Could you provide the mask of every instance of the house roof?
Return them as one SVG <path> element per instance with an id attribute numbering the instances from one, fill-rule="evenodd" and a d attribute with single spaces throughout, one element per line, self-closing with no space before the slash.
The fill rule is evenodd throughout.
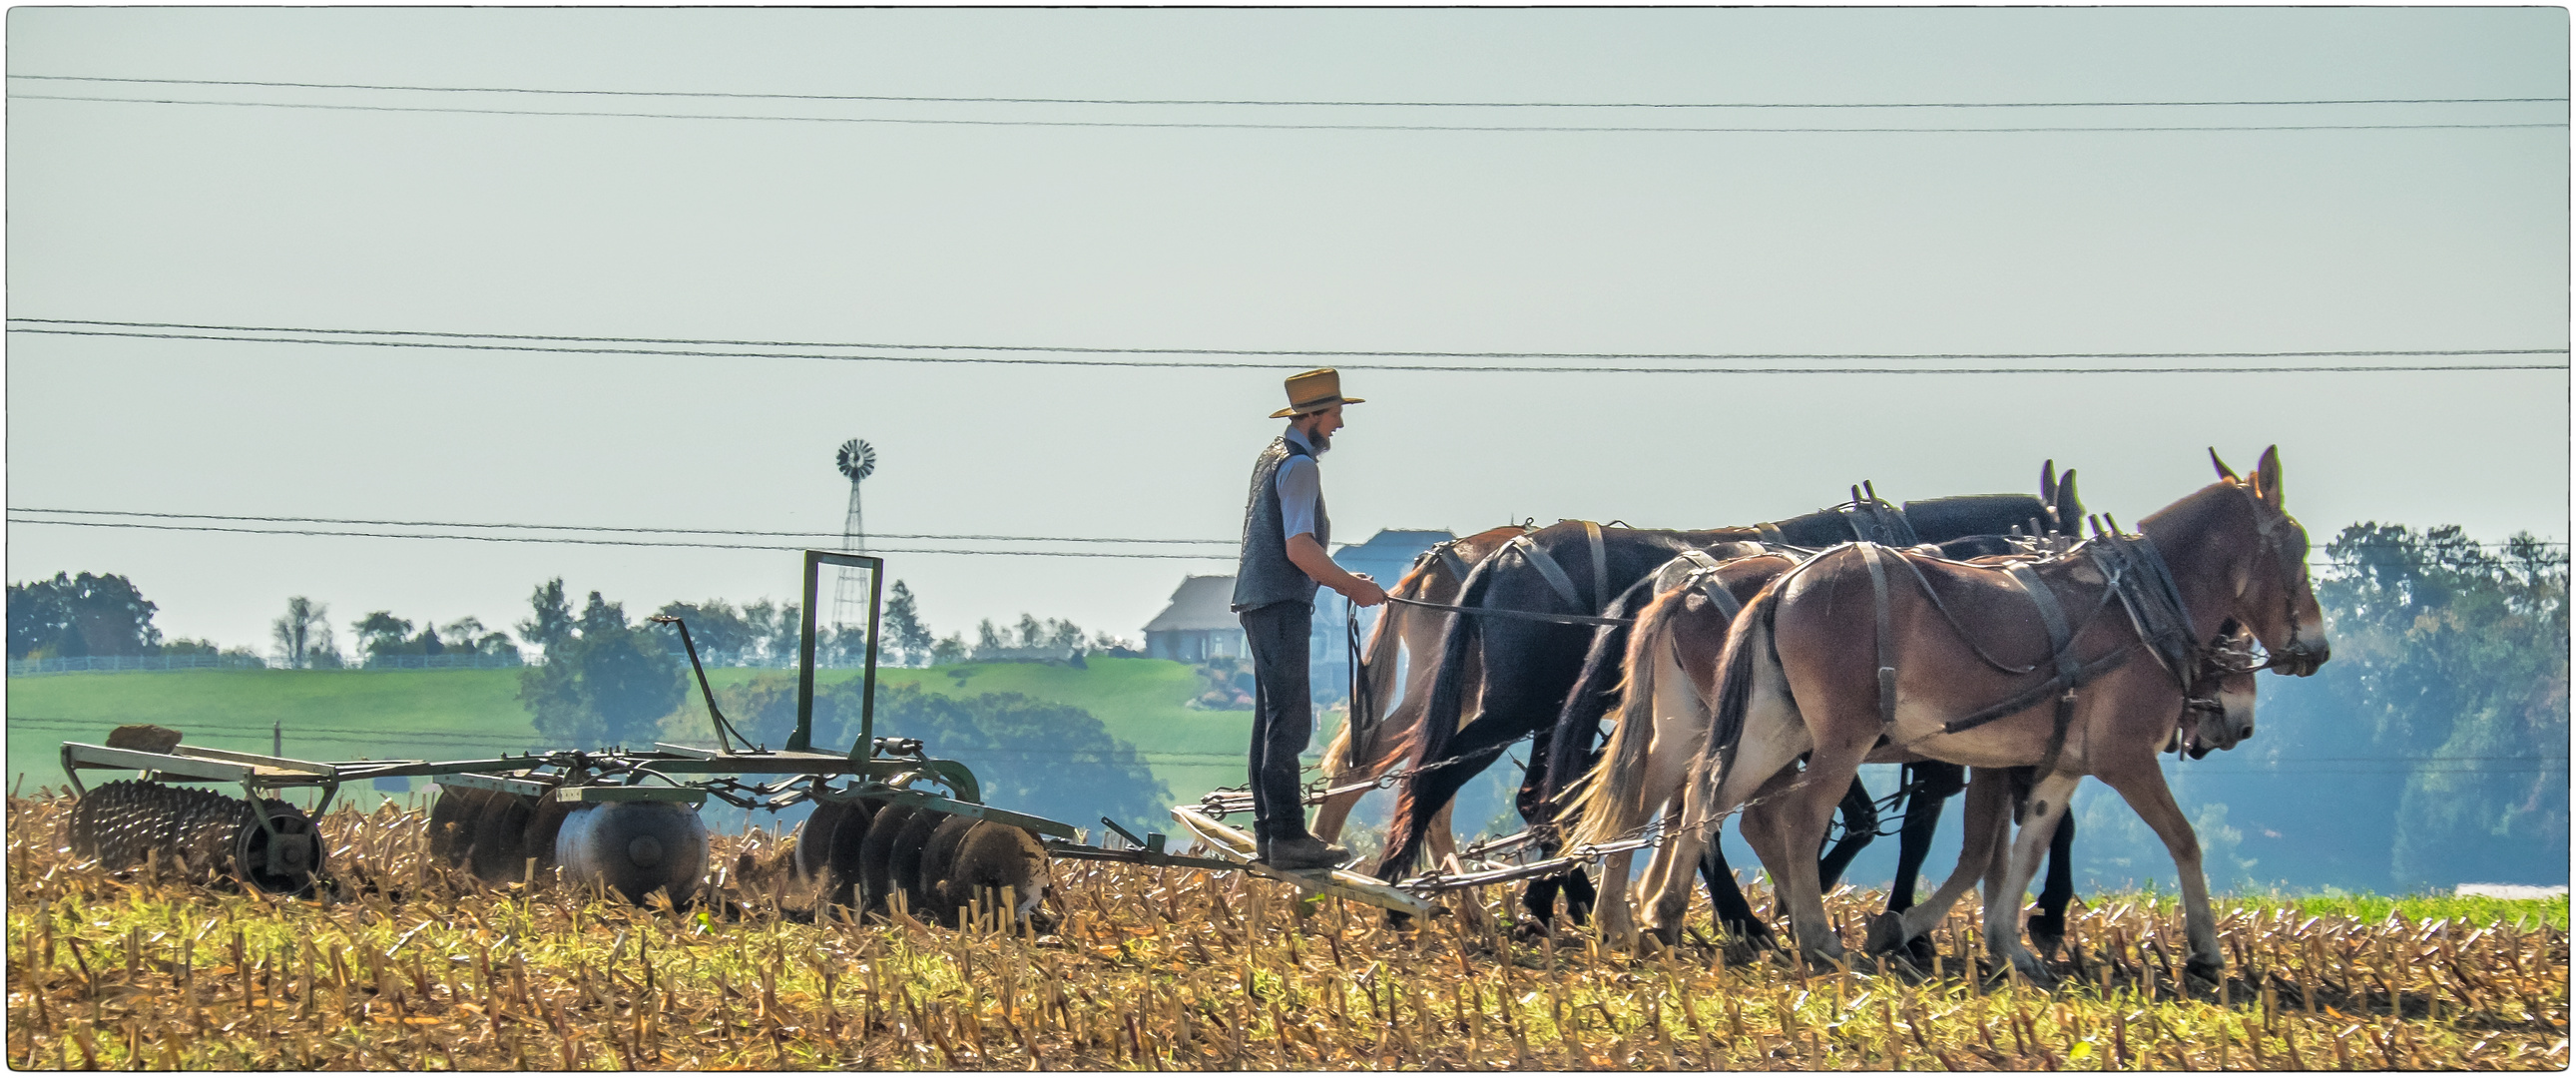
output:
<path id="1" fill-rule="evenodd" d="M 1143 628 L 1145 632 L 1239 629 L 1242 623 L 1230 608 L 1236 578 L 1231 575 L 1186 577 L 1173 594 L 1167 607 Z"/>

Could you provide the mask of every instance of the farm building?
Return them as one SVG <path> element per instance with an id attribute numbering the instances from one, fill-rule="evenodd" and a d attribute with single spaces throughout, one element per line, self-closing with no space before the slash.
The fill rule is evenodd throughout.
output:
<path id="1" fill-rule="evenodd" d="M 1239 657 L 1246 654 L 1242 626 L 1230 608 L 1235 576 L 1187 576 L 1173 594 L 1167 607 L 1144 627 L 1148 658 L 1198 662 L 1213 658 Z"/>
<path id="2" fill-rule="evenodd" d="M 1240 621 L 1231 608 L 1234 576 L 1187 576 L 1173 594 L 1167 607 L 1145 627 L 1147 657 L 1191 662 L 1246 655 Z M 1365 574 L 1390 589 L 1423 551 L 1454 536 L 1446 530 L 1385 529 L 1363 543 L 1343 545 L 1332 554 L 1336 562 L 1351 571 Z M 1310 646 L 1311 677 L 1319 700 L 1337 700 L 1346 694 L 1350 675 L 1343 600 L 1329 593 L 1319 593 Z M 1377 610 L 1358 611 L 1359 629 L 1363 636 L 1372 628 Z"/>

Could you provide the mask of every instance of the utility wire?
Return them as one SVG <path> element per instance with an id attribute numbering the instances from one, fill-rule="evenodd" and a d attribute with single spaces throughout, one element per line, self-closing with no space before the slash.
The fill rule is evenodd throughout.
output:
<path id="1" fill-rule="evenodd" d="M 773 122 L 929 126 L 1318 131 L 1550 133 L 1869 134 L 2244 132 L 2438 130 L 2569 129 L 2567 122 L 2096 126 L 1956 127 L 1691 127 L 1624 125 L 1363 124 L 924 118 L 916 117 L 846 117 L 414 106 L 214 100 L 10 93 L 8 99 L 105 103 L 206 106 L 422 114 L 454 114 L 534 117 L 768 121 Z"/>
<path id="2" fill-rule="evenodd" d="M 99 521 L 47 520 L 16 516 L 14 512 L 6 518 L 12 524 L 284 536 L 448 540 L 517 543 L 801 552 L 803 546 L 676 541 L 660 541 L 531 536 L 501 536 L 426 532 L 390 533 L 319 529 L 251 528 Z M 855 554 L 916 554 L 1221 561 L 1232 562 L 1238 557 L 1232 550 L 1200 554 L 1174 553 L 1135 553 L 1079 550 L 1065 551 L 993 549 L 983 550 L 870 546 Z M 2354 568 L 2364 563 L 2319 558 L 2308 561 L 2311 566 Z"/>
<path id="3" fill-rule="evenodd" d="M 8 332 L 27 334 L 455 350 L 741 359 L 812 359 L 836 361 L 1222 370 L 1241 369 L 1277 370 L 1294 364 L 1038 357 L 944 356 L 731 350 L 540 344 L 545 340 L 612 342 L 619 339 L 430 333 L 425 331 L 283 330 L 224 327 L 225 333 L 148 332 L 11 326 Z M 2566 364 L 2305 364 L 2252 366 L 2062 367 L 2022 366 L 1968 367 L 1686 367 L 1342 363 L 1351 370 L 1469 373 L 1800 374 L 1879 375 L 2382 373 L 2458 371 L 2567 370 Z M 1979 353 L 1862 355 L 1800 354 L 1672 354 L 1675 359 L 1742 360 L 1803 358 L 1901 360 L 2062 358 L 2213 358 L 2458 356 L 2463 357 L 2565 354 L 2567 347 L 2544 349 L 2405 350 L 2171 353 Z M 1188 354 L 1301 356 L 1501 356 L 1617 358 L 1616 353 L 1465 353 L 1137 349 L 1116 351 L 1126 354 Z M 964 345 L 904 346 L 772 345 L 748 342 L 763 347 L 972 349 Z M 444 336 L 451 340 L 400 340 L 326 339 L 320 335 Z M 314 336 L 265 336 L 261 333 L 306 333 Z M 1099 354 L 1113 349 L 1061 349 Z M 1030 346 L 998 346 L 992 350 L 1024 349 Z"/>
<path id="4" fill-rule="evenodd" d="M 83 516 L 99 516 L 246 522 L 450 528 L 778 537 L 840 538 L 842 533 L 695 528 L 536 524 L 513 522 L 497 523 L 242 515 L 18 507 L 8 507 L 7 512 Z M 975 534 L 877 533 L 868 537 L 917 540 L 998 541 L 1116 544 L 1183 544 L 1237 546 L 1240 540 L 1037 536 Z"/>
<path id="5" fill-rule="evenodd" d="M 2178 107 L 2563 103 L 2568 97 L 2367 98 L 2262 100 L 1828 103 L 1718 102 L 1566 102 L 1420 101 L 1094 98 L 900 95 L 847 95 L 698 91 L 652 91 L 511 87 L 476 87 L 53 75 L 8 75 L 12 79 L 71 82 L 456 93 L 500 93 L 591 96 L 871 102 L 1294 107 L 1764 109 Z"/>
<path id="6" fill-rule="evenodd" d="M 75 516 L 94 516 L 176 520 L 207 520 L 259 523 L 321 524 L 439 528 L 770 537 L 840 538 L 840 533 L 700 528 L 541 524 L 520 522 L 431 521 L 293 516 L 268 516 L 27 507 L 8 507 L 6 512 Z M 868 538 L 928 540 L 1034 542 L 1051 543 L 1200 545 L 1235 548 L 1240 540 L 923 533 L 877 533 Z M 2510 541 L 2465 541 L 2453 545 L 2504 550 L 2515 545 Z M 2359 548 L 2382 549 L 2399 545 L 2381 541 L 2356 544 Z M 2532 545 L 2547 548 L 2568 546 L 2564 541 L 2535 540 Z"/>
<path id="7" fill-rule="evenodd" d="M 208 525 L 181 525 L 128 522 L 55 520 L 32 519 L 11 514 L 6 518 L 10 523 L 33 526 L 54 526 L 270 535 L 476 541 L 487 542 L 772 551 L 800 551 L 807 548 L 799 545 L 755 544 L 564 537 L 484 535 L 444 533 L 394 533 L 320 529 L 243 528 Z M 952 554 L 958 555 L 1107 558 L 1172 560 L 1233 561 L 1237 556 L 1232 552 L 1201 554 L 993 549 L 979 550 L 872 546 L 854 553 Z"/>

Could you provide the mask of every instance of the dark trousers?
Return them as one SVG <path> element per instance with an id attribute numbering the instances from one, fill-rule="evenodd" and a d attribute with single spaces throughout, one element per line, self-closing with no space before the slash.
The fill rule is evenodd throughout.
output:
<path id="1" fill-rule="evenodd" d="M 1306 836 L 1299 757 L 1311 738 L 1313 726 L 1312 690 L 1308 680 L 1312 605 L 1288 600 L 1239 613 L 1254 666 L 1256 686 L 1254 723 L 1251 733 L 1249 775 L 1255 810 L 1255 836 L 1266 841 Z"/>

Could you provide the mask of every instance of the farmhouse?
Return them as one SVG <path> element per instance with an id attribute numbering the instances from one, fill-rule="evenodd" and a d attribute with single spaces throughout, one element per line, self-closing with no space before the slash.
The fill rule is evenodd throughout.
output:
<path id="1" fill-rule="evenodd" d="M 1230 608 L 1234 576 L 1187 576 L 1173 594 L 1167 607 L 1145 627 L 1147 657 L 1191 662 L 1246 656 L 1240 620 Z M 1345 544 L 1332 553 L 1337 563 L 1354 572 L 1364 573 L 1390 590 L 1423 551 L 1454 536 L 1448 530 L 1384 529 L 1361 544 Z M 1310 647 L 1311 678 L 1319 700 L 1337 700 L 1347 692 L 1349 672 L 1345 603 L 1337 596 L 1319 592 Z M 1363 640 L 1373 626 L 1378 610 L 1361 610 L 1356 615 Z"/>

